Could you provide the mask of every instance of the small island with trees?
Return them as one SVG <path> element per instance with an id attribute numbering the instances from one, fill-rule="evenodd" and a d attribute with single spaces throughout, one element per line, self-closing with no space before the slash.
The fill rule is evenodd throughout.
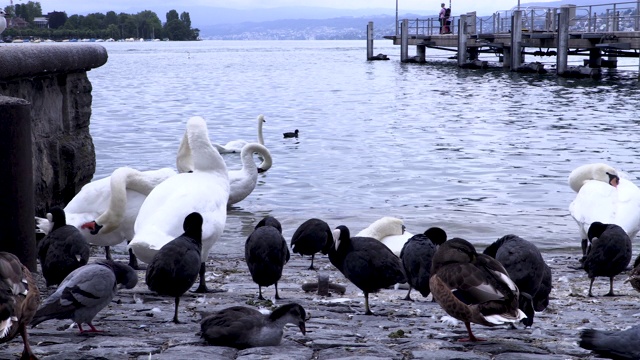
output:
<path id="1" fill-rule="evenodd" d="M 8 25 L 6 30 L 0 35 L 0 40 L 10 42 L 15 39 L 34 40 L 32 39 L 55 41 L 76 41 L 80 39 L 94 39 L 114 41 L 124 41 L 125 39 L 187 41 L 199 39 L 199 29 L 192 27 L 189 12 L 178 13 L 175 9 L 166 13 L 166 20 L 163 24 L 155 12 L 148 10 L 143 11 L 136 14 L 116 13 L 112 11 L 105 13 L 93 13 L 86 15 L 74 15 L 68 16 L 65 11 L 56 11 L 43 15 L 40 2 L 29 1 L 23 4 L 15 4 L 4 8 Z"/>

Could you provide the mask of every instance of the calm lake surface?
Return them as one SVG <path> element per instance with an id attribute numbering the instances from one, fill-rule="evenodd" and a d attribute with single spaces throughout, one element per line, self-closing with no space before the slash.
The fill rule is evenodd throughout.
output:
<path id="1" fill-rule="evenodd" d="M 589 162 L 606 162 L 635 176 L 640 175 L 640 87 L 637 80 L 637 58 L 626 63 L 629 68 L 607 74 L 600 80 L 557 79 L 555 75 L 512 74 L 497 67 L 485 71 L 459 69 L 445 54 L 435 54 L 430 64 L 401 64 L 398 45 L 376 40 L 374 53 L 389 54 L 391 61 L 367 62 L 365 41 L 228 41 L 104 43 L 110 57 L 106 65 L 88 72 L 94 90 L 91 126 L 97 157 L 96 179 L 108 176 L 116 167 L 129 166 L 144 170 L 175 166 L 175 155 L 188 118 L 197 115 L 206 118 L 212 142 L 223 143 L 234 139 L 256 140 L 258 114 L 265 114 L 264 136 L 275 165 L 261 176 L 253 193 L 229 211 L 224 236 L 211 252 L 243 254 L 245 240 L 261 218 L 271 214 L 281 221 L 287 242 L 299 224 L 311 217 L 323 218 L 332 228 L 344 223 L 355 233 L 384 215 L 403 218 L 408 231 L 419 234 L 431 226 L 440 226 L 452 237 L 463 237 L 481 248 L 511 232 L 536 243 L 545 252 L 570 249 L 578 255 L 580 243 L 577 228 L 567 208 L 575 196 L 566 179 L 573 168 Z M 239 154 L 223 155 L 230 169 L 240 168 Z M 282 132 L 300 129 L 299 139 L 283 139 Z M 634 240 L 634 257 L 640 241 Z"/>

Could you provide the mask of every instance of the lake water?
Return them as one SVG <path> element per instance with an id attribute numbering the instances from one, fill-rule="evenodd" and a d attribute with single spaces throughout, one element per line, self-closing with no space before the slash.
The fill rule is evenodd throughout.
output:
<path id="1" fill-rule="evenodd" d="M 253 194 L 229 210 L 225 234 L 211 252 L 242 253 L 246 238 L 259 220 L 270 213 L 281 221 L 287 242 L 299 224 L 311 217 L 323 218 L 332 227 L 347 225 L 354 234 L 381 216 L 402 217 L 409 232 L 419 233 L 431 226 L 440 226 L 451 236 L 464 237 L 481 248 L 511 232 L 536 243 L 545 252 L 570 249 L 578 255 L 580 243 L 576 225 L 567 209 L 576 194 L 567 186 L 567 177 L 573 168 L 589 162 L 607 162 L 633 175 L 639 175 L 640 88 L 637 79 L 637 58 L 624 63 L 634 71 L 618 70 L 607 74 L 600 80 L 558 78 L 554 75 L 530 75 L 505 72 L 499 67 L 481 71 L 460 69 L 444 54 L 428 49 L 429 64 L 400 64 L 399 47 L 383 40 L 375 42 L 375 52 L 390 55 L 391 61 L 367 62 L 365 41 L 235 41 L 104 43 L 110 57 L 106 65 L 88 72 L 94 90 L 91 128 L 97 155 L 96 179 L 109 175 L 116 167 L 131 166 L 142 170 L 175 166 L 175 155 L 188 118 L 197 115 L 207 120 L 212 142 L 223 143 L 236 139 L 256 140 L 257 115 L 265 114 L 264 136 L 275 165 L 261 176 Z M 230 168 L 240 168 L 239 154 L 224 155 Z M 283 139 L 282 132 L 300 129 L 299 139 Z"/>

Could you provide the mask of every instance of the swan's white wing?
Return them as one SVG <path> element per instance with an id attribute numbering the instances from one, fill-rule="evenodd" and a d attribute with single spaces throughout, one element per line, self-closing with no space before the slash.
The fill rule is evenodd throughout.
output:
<path id="1" fill-rule="evenodd" d="M 392 235 L 384 237 L 380 241 L 390 249 L 395 255 L 399 257 L 404 244 L 414 235 L 406 231 L 401 235 Z"/>
<path id="2" fill-rule="evenodd" d="M 618 194 L 616 188 L 604 182 L 595 180 L 591 180 L 584 183 L 573 202 L 570 204 L 569 208 L 571 215 L 578 224 L 580 228 L 580 234 L 582 239 L 586 239 L 589 227 L 593 222 L 598 221 L 607 224 L 615 223 L 618 201 Z"/>
<path id="3" fill-rule="evenodd" d="M 634 238 L 640 229 L 640 189 L 633 183 L 625 178 L 621 178 L 617 188 L 618 196 L 618 204 L 615 221 L 614 223 L 622 227 L 632 240 Z"/>

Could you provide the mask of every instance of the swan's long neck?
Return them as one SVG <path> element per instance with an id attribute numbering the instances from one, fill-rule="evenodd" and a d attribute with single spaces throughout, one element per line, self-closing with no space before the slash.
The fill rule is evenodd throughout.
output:
<path id="1" fill-rule="evenodd" d="M 581 166 L 573 170 L 569 176 L 568 182 L 571 187 L 577 194 L 586 181 L 593 180 L 602 181 L 606 183 L 610 183 L 610 178 L 608 174 L 617 175 L 617 171 L 612 167 L 606 164 L 600 163 L 594 163 Z"/>
<path id="2" fill-rule="evenodd" d="M 191 150 L 188 139 L 187 132 L 185 131 L 180 144 L 176 158 L 176 167 L 179 173 L 183 173 L 193 171 L 194 167 L 192 157 Z"/>
<path id="3" fill-rule="evenodd" d="M 189 148 L 191 149 L 191 157 L 194 171 L 202 171 L 217 172 L 227 177 L 227 168 L 223 158 L 219 153 L 212 145 L 209 139 L 208 131 L 205 120 L 200 117 L 193 117 L 188 120 L 186 134 Z"/>
<path id="4" fill-rule="evenodd" d="M 110 196 L 109 205 L 106 211 L 97 218 L 96 217 L 95 222 L 103 226 L 100 230 L 100 234 L 107 234 L 118 228 L 124 217 L 127 202 L 126 193 L 128 177 L 134 173 L 139 173 L 137 170 L 126 167 L 122 167 L 115 170 L 110 177 Z"/>
<path id="5" fill-rule="evenodd" d="M 263 122 L 265 122 L 264 117 L 265 116 L 262 115 L 258 116 L 258 140 L 259 144 L 264 145 L 263 133 L 262 130 L 263 126 Z"/>
<path id="6" fill-rule="evenodd" d="M 272 165 L 272 158 L 268 149 L 264 146 L 260 144 L 254 143 L 249 143 L 243 147 L 241 154 L 241 158 L 243 165 L 243 171 L 251 168 L 255 170 L 256 168 L 253 156 L 255 152 L 264 159 L 258 167 L 261 171 L 267 171 Z"/>

